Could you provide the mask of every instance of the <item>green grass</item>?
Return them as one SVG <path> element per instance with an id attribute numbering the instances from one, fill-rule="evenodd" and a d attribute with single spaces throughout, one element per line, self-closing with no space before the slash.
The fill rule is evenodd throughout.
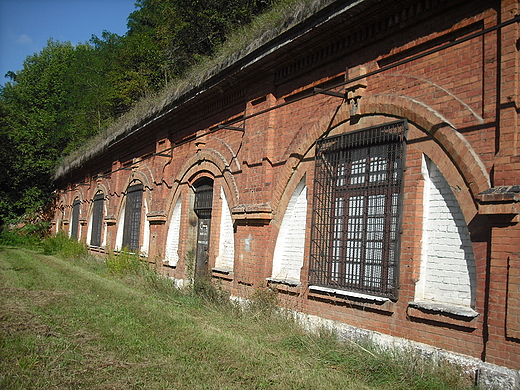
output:
<path id="1" fill-rule="evenodd" d="M 106 262 L 84 254 L 78 256 L 62 255 L 72 252 L 65 241 L 46 246 L 62 248 L 54 256 L 16 247 L 0 247 L 0 389 L 408 389 L 467 389 L 470 385 L 454 366 L 424 362 L 416 356 L 392 351 L 378 351 L 374 346 L 337 342 L 331 334 L 312 335 L 304 333 L 290 319 L 281 317 L 272 307 L 276 302 L 271 293 L 261 291 L 253 296 L 253 303 L 247 308 L 241 308 L 228 302 L 226 293 L 212 287 L 197 288 L 179 292 L 170 280 L 158 276 L 146 266 L 128 269 L 115 265 L 119 260 L 115 257 Z M 123 256 L 120 261 L 125 264 L 134 264 Z"/>

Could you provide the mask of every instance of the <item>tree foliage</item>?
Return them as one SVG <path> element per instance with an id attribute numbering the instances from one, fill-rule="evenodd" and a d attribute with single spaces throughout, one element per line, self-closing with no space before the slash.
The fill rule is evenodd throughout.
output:
<path id="1" fill-rule="evenodd" d="M 274 0 L 136 0 L 136 10 L 129 15 L 126 34 L 122 36 L 105 31 L 98 37 L 94 35 L 89 42 L 75 45 L 50 39 L 44 49 L 26 59 L 21 70 L 15 72 L 11 71 L 6 75 L 10 80 L 0 87 L 0 152 L 3 160 L 0 166 L 0 225 L 23 215 L 38 213 L 49 202 L 53 188 L 51 173 L 60 159 L 106 127 L 116 118 L 129 110 L 137 101 L 148 93 L 161 89 L 170 81 L 183 75 L 186 70 L 214 52 L 232 30 L 250 22 L 254 16 L 268 8 Z"/>

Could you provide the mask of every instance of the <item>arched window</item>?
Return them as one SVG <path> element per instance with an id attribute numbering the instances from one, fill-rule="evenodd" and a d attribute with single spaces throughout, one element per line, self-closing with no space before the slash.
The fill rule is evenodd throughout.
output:
<path id="1" fill-rule="evenodd" d="M 139 250 L 141 218 L 142 208 L 143 185 L 140 183 L 128 187 L 126 198 L 126 202 L 124 218 L 124 224 L 122 242 L 122 247 L 134 252 Z"/>
<path id="2" fill-rule="evenodd" d="M 103 222 L 104 204 L 104 195 L 101 191 L 100 193 L 96 194 L 93 201 L 92 217 L 91 222 L 91 226 L 90 245 L 100 247 L 101 245 L 101 238 Z"/>
<path id="3" fill-rule="evenodd" d="M 227 199 L 223 188 L 221 187 L 220 195 L 221 201 L 221 214 L 219 238 L 219 250 L 218 255 L 215 261 L 215 268 L 223 270 L 232 271 L 234 267 L 234 234 L 233 223 Z"/>
<path id="4" fill-rule="evenodd" d="M 80 204 L 80 199 L 76 198 L 73 203 L 71 226 L 70 237 L 76 239 L 78 239 L 79 224 Z"/>
<path id="5" fill-rule="evenodd" d="M 325 138 L 318 140 L 316 146 L 315 171 L 309 278 L 311 284 L 396 299 L 398 288 L 398 265 L 400 242 L 400 222 L 405 144 L 407 121 L 400 121 Z"/>

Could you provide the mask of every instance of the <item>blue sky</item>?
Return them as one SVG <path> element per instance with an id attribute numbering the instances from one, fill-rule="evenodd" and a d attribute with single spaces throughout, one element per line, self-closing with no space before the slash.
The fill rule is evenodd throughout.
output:
<path id="1" fill-rule="evenodd" d="M 8 71 L 22 70 L 25 57 L 40 52 L 46 45 L 49 38 L 62 42 L 69 41 L 73 44 L 88 42 L 92 35 L 101 36 L 103 29 L 121 35 L 126 33 L 127 18 L 135 9 L 134 0 L 0 0 L 0 85 L 9 80 L 3 77 Z"/>

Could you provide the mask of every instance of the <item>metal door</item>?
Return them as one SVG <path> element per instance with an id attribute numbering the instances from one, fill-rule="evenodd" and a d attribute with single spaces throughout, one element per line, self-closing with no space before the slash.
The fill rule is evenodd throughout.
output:
<path id="1" fill-rule="evenodd" d="M 197 244 L 195 268 L 195 277 L 202 277 L 208 274 L 208 269 L 210 234 L 211 215 L 212 209 L 213 187 L 213 180 L 205 178 L 199 181 L 195 186 L 195 197 L 194 210 L 198 218 L 197 237 Z"/>
<path id="2" fill-rule="evenodd" d="M 197 248 L 196 265 L 195 269 L 196 277 L 202 277 L 207 274 L 208 264 L 208 255 L 210 232 L 210 226 L 211 218 L 199 218 L 198 221 Z"/>

